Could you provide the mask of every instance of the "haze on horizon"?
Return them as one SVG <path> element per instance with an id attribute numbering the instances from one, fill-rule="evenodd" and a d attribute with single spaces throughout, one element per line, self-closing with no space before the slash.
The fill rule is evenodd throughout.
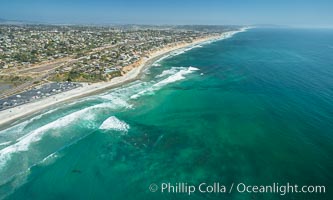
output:
<path id="1" fill-rule="evenodd" d="M 205 24 L 210 25 L 235 24 L 240 25 L 269 24 L 308 27 L 333 27 L 333 1 L 327 0 L 295 0 L 291 1 L 287 0 L 224 0 L 175 0 L 161 1 L 143 0 L 139 1 L 131 0 L 123 0 L 119 1 L 111 0 L 52 0 L 48 1 L 38 0 L 29 1 L 23 0 L 0 0 L 1 5 L 0 10 L 0 18 L 12 20 L 21 20 L 48 23 L 67 24 L 177 24 Z"/>

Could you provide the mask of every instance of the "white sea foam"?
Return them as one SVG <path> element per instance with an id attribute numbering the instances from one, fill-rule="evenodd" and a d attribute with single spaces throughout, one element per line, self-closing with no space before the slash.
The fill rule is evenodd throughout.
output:
<path id="1" fill-rule="evenodd" d="M 235 31 L 231 31 L 223 33 L 222 33 L 221 37 L 222 35 L 221 39 L 227 39 L 232 37 L 236 34 L 239 33 L 244 32 L 251 28 L 252 27 L 244 27 L 240 29 Z"/>
<path id="2" fill-rule="evenodd" d="M 171 54 L 167 54 L 163 56 L 156 60 L 152 65 L 153 66 L 161 66 L 160 62 L 165 59 L 171 56 Z"/>
<path id="3" fill-rule="evenodd" d="M 195 67 L 190 66 L 188 69 L 188 71 L 196 71 L 201 70 Z"/>
<path id="4" fill-rule="evenodd" d="M 101 98 L 106 100 L 110 103 L 113 104 L 119 108 L 125 108 L 129 109 L 133 107 L 133 105 L 129 104 L 128 100 L 130 97 L 132 95 L 139 92 L 140 91 L 150 85 L 150 83 L 148 82 L 136 81 L 130 85 L 122 88 L 118 88 L 111 91 L 106 94 L 103 94 L 99 96 Z"/>
<path id="5" fill-rule="evenodd" d="M 100 96 L 100 97 L 104 99 L 110 100 L 110 103 L 115 105 L 115 107 L 124 108 L 132 108 L 132 105 L 128 104 L 129 103 L 125 100 L 126 99 L 122 97 L 118 94 L 116 93 L 111 93 L 106 95 Z"/>
<path id="6" fill-rule="evenodd" d="M 55 152 L 51 154 L 41 160 L 38 164 L 41 165 L 46 166 L 44 165 L 49 165 L 53 163 L 60 157 L 58 152 Z"/>
<path id="7" fill-rule="evenodd" d="M 18 134 L 22 133 L 25 127 L 32 121 L 34 120 L 31 119 L 26 121 L 25 121 L 11 127 L 0 131 L 0 134 L 3 138 L 4 136 L 5 135 L 9 135 Z"/>
<path id="8" fill-rule="evenodd" d="M 130 127 L 126 122 L 120 120 L 114 116 L 111 116 L 103 122 L 99 128 L 99 129 L 106 130 L 114 130 L 118 131 L 127 132 Z"/>
<path id="9" fill-rule="evenodd" d="M 172 67 L 171 69 L 165 70 L 160 74 L 155 77 L 156 78 L 160 78 L 164 77 L 168 75 L 172 75 L 176 73 L 181 69 L 187 69 L 184 67 Z"/>
<path id="10" fill-rule="evenodd" d="M 57 110 L 58 109 L 53 109 L 36 116 L 28 120 L 22 122 L 11 127 L 0 131 L 0 135 L 5 134 L 13 134 L 22 133 L 26 126 L 32 122 L 41 118 L 46 115 L 51 113 Z"/>
<path id="11" fill-rule="evenodd" d="M 156 67 L 158 66 L 161 66 L 161 64 L 159 63 L 155 63 L 151 65 Z"/>
<path id="12" fill-rule="evenodd" d="M 186 67 L 180 67 L 178 68 L 171 68 L 173 69 L 163 71 L 159 76 L 159 77 L 163 77 L 168 75 L 169 74 L 174 73 L 166 78 L 152 85 L 152 86 L 141 91 L 136 94 L 133 95 L 129 98 L 133 99 L 136 99 L 141 96 L 147 94 L 151 94 L 155 91 L 166 85 L 180 80 L 185 79 L 185 75 L 192 73 L 200 69 L 193 67 L 184 68 Z"/>
<path id="13" fill-rule="evenodd" d="M 204 46 L 200 45 L 204 43 L 202 43 L 200 44 L 192 45 L 188 47 L 181 48 L 173 51 L 163 56 L 157 60 L 151 65 L 154 66 L 161 66 L 160 62 L 167 58 L 173 57 L 184 53 L 195 48 L 200 48 Z"/>
<path id="14" fill-rule="evenodd" d="M 180 70 L 180 71 L 174 74 L 159 82 L 153 85 L 153 87 L 160 87 L 168 84 L 174 82 L 184 79 L 185 79 L 185 76 L 183 75 L 189 74 L 200 69 L 193 67 L 188 67 L 190 68 Z"/>
<path id="15" fill-rule="evenodd" d="M 204 46 L 198 44 L 198 45 L 193 46 L 196 48 L 202 48 Z"/>
<path id="16" fill-rule="evenodd" d="M 0 168 L 9 160 L 12 154 L 18 152 L 24 151 L 28 151 L 30 145 L 41 140 L 44 135 L 50 131 L 65 127 L 77 120 L 83 120 L 92 121 L 95 117 L 96 113 L 92 112 L 94 109 L 103 108 L 114 108 L 114 105 L 107 103 L 103 103 L 88 107 L 70 114 L 60 118 L 52 122 L 40 127 L 16 140 L 17 142 L 1 150 L 0 151 Z M 56 131 L 52 132 L 53 136 L 59 136 L 54 134 L 59 132 Z"/>
<path id="17" fill-rule="evenodd" d="M 171 52 L 169 57 L 171 57 L 175 56 L 180 55 L 187 52 L 188 51 L 189 51 L 195 48 L 198 48 L 202 47 L 202 46 L 198 44 L 196 45 L 191 45 L 191 46 L 179 49 L 172 52 Z"/>
<path id="18" fill-rule="evenodd" d="M 58 109 L 54 109 L 46 112 L 33 117 L 29 119 L 4 130 L 0 131 L 1 138 L 4 138 L 4 141 L 0 141 L 1 142 L 0 147 L 0 151 L 2 146 L 6 146 L 12 143 L 18 138 L 22 137 L 22 135 L 25 135 L 28 131 L 26 127 L 30 124 L 32 124 L 34 121 L 39 119 L 46 115 L 51 113 L 57 110 Z"/>
<path id="19" fill-rule="evenodd" d="M 11 143 L 11 141 L 7 141 L 7 142 L 0 143 L 0 146 L 5 146 Z"/>

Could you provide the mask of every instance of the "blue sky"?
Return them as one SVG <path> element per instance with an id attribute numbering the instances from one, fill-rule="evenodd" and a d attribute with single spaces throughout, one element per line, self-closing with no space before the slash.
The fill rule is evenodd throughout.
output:
<path id="1" fill-rule="evenodd" d="M 166 0 L 162 1 L 158 0 L 95 0 L 0 0 L 0 18 L 16 20 L 24 20 L 54 23 L 92 23 L 96 24 L 113 23 L 159 24 L 270 24 L 300 26 L 333 26 L 333 0 Z"/>

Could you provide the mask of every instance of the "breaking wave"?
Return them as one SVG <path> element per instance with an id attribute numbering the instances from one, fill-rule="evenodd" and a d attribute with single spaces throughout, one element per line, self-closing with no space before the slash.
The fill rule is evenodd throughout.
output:
<path id="1" fill-rule="evenodd" d="M 99 129 L 106 130 L 113 130 L 118 131 L 127 132 L 130 127 L 126 122 L 120 120 L 114 116 L 111 116 L 103 122 L 99 128 Z"/>
<path id="2" fill-rule="evenodd" d="M 10 158 L 12 154 L 17 152 L 28 151 L 31 144 L 40 141 L 46 133 L 51 133 L 54 137 L 59 135 L 55 135 L 58 131 L 53 131 L 60 128 L 65 127 L 78 120 L 85 120 L 90 123 L 92 123 L 95 117 L 96 113 L 92 112 L 94 109 L 103 108 L 115 108 L 111 103 L 103 103 L 88 107 L 83 109 L 72 113 L 56 120 L 52 122 L 40 127 L 17 139 L 15 143 L 0 150 L 0 170 Z M 88 125 L 90 124 L 85 124 Z"/>
<path id="3" fill-rule="evenodd" d="M 40 119 L 44 116 L 56 111 L 58 109 L 53 109 L 38 115 L 30 119 L 15 125 L 11 127 L 0 131 L 0 135 L 11 133 L 17 133 L 22 132 L 27 125 L 36 120 Z"/>
<path id="4" fill-rule="evenodd" d="M 185 79 L 185 76 L 183 75 L 189 74 L 200 69 L 193 67 L 188 67 L 190 68 L 185 69 L 187 68 L 181 70 L 178 72 L 157 83 L 152 86 L 155 87 L 160 87 L 168 84 L 174 82 L 184 79 Z"/>
<path id="5" fill-rule="evenodd" d="M 166 78 L 141 91 L 136 94 L 133 95 L 129 98 L 134 99 L 136 99 L 141 96 L 146 94 L 150 94 L 155 91 L 168 84 L 181 80 L 187 78 L 184 76 L 200 69 L 193 67 L 187 67 L 189 68 L 183 67 L 175 67 L 168 70 L 163 71 L 160 75 L 156 76 L 158 78 L 164 77 L 168 75 L 171 75 Z"/>
<path id="6" fill-rule="evenodd" d="M 158 75 L 154 78 L 160 78 L 164 77 L 168 75 L 172 75 L 178 72 L 180 68 L 178 67 L 172 67 L 172 68 L 168 70 L 164 70 L 161 74 Z"/>
<path id="7" fill-rule="evenodd" d="M 159 63 L 155 63 L 151 65 L 156 67 L 158 66 L 161 66 L 161 64 Z"/>
<path id="8" fill-rule="evenodd" d="M 121 95 L 118 94 L 120 93 L 112 93 L 110 94 L 105 95 L 101 96 L 100 97 L 100 98 L 108 100 L 110 100 L 110 104 L 111 103 L 116 106 L 119 106 L 120 109 L 121 107 L 128 108 L 132 108 L 132 104 L 131 106 Z"/>

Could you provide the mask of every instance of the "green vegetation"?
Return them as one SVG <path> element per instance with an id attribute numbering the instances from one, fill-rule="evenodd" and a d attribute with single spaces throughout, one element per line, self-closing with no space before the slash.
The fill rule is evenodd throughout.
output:
<path id="1" fill-rule="evenodd" d="M 81 72 L 74 70 L 69 71 L 71 72 L 63 73 L 58 73 L 49 78 L 50 81 L 61 82 L 65 81 L 78 82 L 95 82 L 106 81 L 112 78 L 119 76 L 121 76 L 121 74 L 119 71 L 110 73 L 109 75 L 105 75 L 104 73 L 99 73 L 93 72 L 95 73 L 89 73 Z"/>
<path id="2" fill-rule="evenodd" d="M 18 76 L 8 75 L 10 76 L 6 75 L 2 75 L 1 77 L 0 75 L 0 80 L 3 82 L 13 83 L 16 84 L 23 83 L 29 81 L 33 80 L 32 79 L 31 77 L 27 76 Z"/>
<path id="3" fill-rule="evenodd" d="M 30 53 L 18 53 L 14 55 L 14 57 L 17 61 L 22 62 L 26 62 L 35 63 L 37 61 L 37 57 L 36 54 Z"/>

